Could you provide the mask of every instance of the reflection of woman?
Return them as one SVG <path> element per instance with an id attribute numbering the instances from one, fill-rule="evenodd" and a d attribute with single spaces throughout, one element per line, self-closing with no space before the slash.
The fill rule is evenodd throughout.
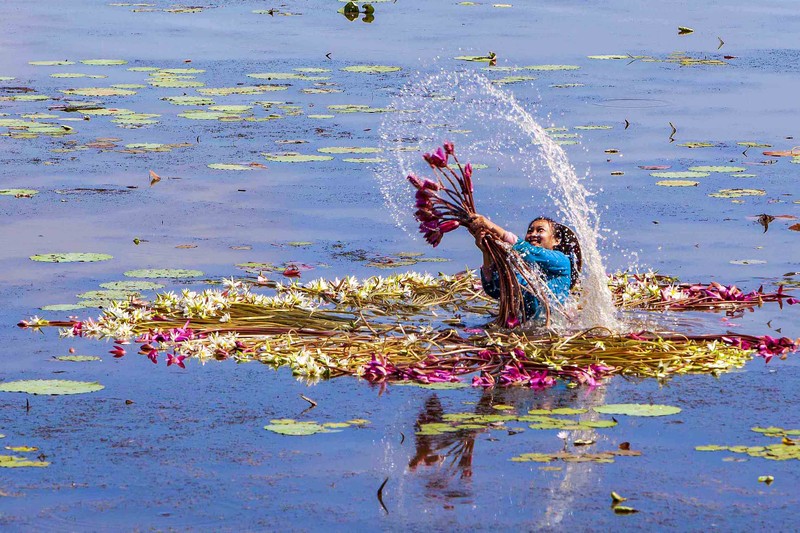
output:
<path id="1" fill-rule="evenodd" d="M 481 268 L 481 275 L 483 287 L 486 293 L 497 299 L 500 295 L 499 275 L 483 242 L 489 236 L 512 245 L 525 261 L 535 267 L 543 276 L 549 290 L 557 302 L 564 303 L 577 281 L 582 264 L 582 254 L 577 238 L 571 229 L 546 217 L 538 217 L 531 222 L 527 230 L 524 240 L 480 215 L 476 215 L 469 223 L 468 228 L 475 238 L 476 244 L 483 254 L 483 264 Z M 534 294 L 528 291 L 523 291 L 523 297 L 526 317 L 539 318 L 543 313 L 542 304 Z M 526 286 L 528 282 L 518 273 L 518 279 L 521 285 Z"/>

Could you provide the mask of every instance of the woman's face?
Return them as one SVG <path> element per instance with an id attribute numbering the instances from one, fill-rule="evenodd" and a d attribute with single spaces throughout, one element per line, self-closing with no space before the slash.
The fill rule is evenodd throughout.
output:
<path id="1" fill-rule="evenodd" d="M 538 246 L 547 249 L 552 249 L 561 242 L 555 237 L 553 230 L 553 225 L 547 220 L 535 220 L 530 225 L 526 234 L 525 240 L 534 246 Z"/>

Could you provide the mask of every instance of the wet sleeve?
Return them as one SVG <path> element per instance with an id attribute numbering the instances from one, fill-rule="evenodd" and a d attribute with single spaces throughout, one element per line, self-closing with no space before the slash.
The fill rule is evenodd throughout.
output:
<path id="1" fill-rule="evenodd" d="M 521 256 L 527 262 L 537 264 L 548 274 L 552 276 L 561 276 L 570 274 L 570 260 L 564 253 L 535 246 L 519 238 L 513 247 Z"/>
<path id="2" fill-rule="evenodd" d="M 484 292 L 491 297 L 496 299 L 500 297 L 500 291 L 499 276 L 496 270 L 492 269 L 489 275 L 485 273 L 483 268 L 480 269 L 481 275 L 481 281 Z"/>

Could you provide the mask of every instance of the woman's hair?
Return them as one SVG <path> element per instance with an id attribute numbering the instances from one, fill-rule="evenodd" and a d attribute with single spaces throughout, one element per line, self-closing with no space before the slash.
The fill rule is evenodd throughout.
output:
<path id="1" fill-rule="evenodd" d="M 547 221 L 551 226 L 554 236 L 560 242 L 552 249 L 562 252 L 570 259 L 571 269 L 571 281 L 570 290 L 577 284 L 579 274 L 582 269 L 583 261 L 581 248 L 577 237 L 572 229 L 547 217 L 540 216 L 530 222 L 529 227 L 535 222 L 541 220 Z"/>

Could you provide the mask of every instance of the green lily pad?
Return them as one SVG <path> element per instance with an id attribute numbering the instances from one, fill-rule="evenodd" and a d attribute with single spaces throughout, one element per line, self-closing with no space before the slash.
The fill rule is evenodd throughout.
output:
<path id="1" fill-rule="evenodd" d="M 710 142 L 686 142 L 684 143 L 679 143 L 678 146 L 690 148 L 703 148 L 714 147 L 718 145 Z"/>
<path id="2" fill-rule="evenodd" d="M 50 462 L 40 461 L 34 461 L 23 457 L 19 457 L 8 455 L 0 455 L 0 468 L 34 467 L 46 467 L 50 465 Z"/>
<path id="3" fill-rule="evenodd" d="M 16 381 L 0 383 L 0 392 L 22 392 L 37 395 L 64 395 L 88 393 L 101 390 L 105 387 L 97 382 L 88 382 L 64 380 L 22 380 Z"/>
<path id="4" fill-rule="evenodd" d="M 667 180 L 663 181 L 659 181 L 655 184 L 659 186 L 672 187 L 690 187 L 699 185 L 699 182 L 688 180 Z"/>
<path id="5" fill-rule="evenodd" d="M 95 300 L 118 300 L 127 299 L 131 294 L 135 294 L 135 291 L 131 291 L 112 289 L 105 289 L 103 290 L 97 290 L 87 291 L 77 295 L 77 298 Z"/>
<path id="6" fill-rule="evenodd" d="M 342 68 L 341 70 L 349 72 L 372 74 L 380 74 L 400 71 L 402 67 L 379 65 L 355 65 Z"/>
<path id="7" fill-rule="evenodd" d="M 533 81 L 539 78 L 535 76 L 515 75 L 513 76 L 507 76 L 493 80 L 492 79 L 492 83 L 503 85 L 506 84 L 519 83 L 529 81 Z"/>
<path id="8" fill-rule="evenodd" d="M 674 406 L 653 404 L 606 404 L 608 405 L 599 406 L 592 408 L 596 412 L 605 414 L 618 415 L 641 416 L 651 417 L 654 416 L 663 416 L 675 414 L 682 412 L 680 408 Z"/>
<path id="9" fill-rule="evenodd" d="M 111 88 L 124 89 L 142 89 L 147 87 L 148 86 L 141 84 L 129 83 L 125 83 L 123 84 L 112 84 Z"/>
<path id="10" fill-rule="evenodd" d="M 59 361 L 76 362 L 80 362 L 99 361 L 102 359 L 96 356 L 76 355 L 67 355 L 63 356 L 58 356 L 54 358 Z"/>
<path id="11" fill-rule="evenodd" d="M 74 65 L 75 63 L 74 61 L 64 60 L 41 60 L 37 61 L 29 61 L 28 64 L 36 66 L 55 66 L 70 65 Z"/>
<path id="12" fill-rule="evenodd" d="M 40 254 L 29 257 L 31 260 L 39 262 L 51 262 L 55 263 L 74 262 L 96 262 L 109 260 L 113 258 L 111 255 L 98 253 L 51 253 L 49 254 Z"/>
<path id="13" fill-rule="evenodd" d="M 207 105 L 212 105 L 215 103 L 212 99 L 204 97 L 198 96 L 192 96 L 185 95 L 179 96 L 164 97 L 160 99 L 176 105 L 194 105 L 198 106 Z"/>
<path id="14" fill-rule="evenodd" d="M 306 116 L 309 118 L 314 119 L 331 119 L 335 118 L 335 115 L 323 114 L 311 114 Z"/>
<path id="15" fill-rule="evenodd" d="M 55 304 L 42 306 L 40 309 L 44 311 L 48 311 L 61 312 L 70 311 L 80 309 L 84 309 L 87 307 L 80 303 L 74 304 Z"/>
<path id="16" fill-rule="evenodd" d="M 696 446 L 695 449 L 697 451 L 724 451 L 729 449 L 729 447 L 727 446 L 711 445 L 702 445 L 700 446 Z"/>
<path id="17" fill-rule="evenodd" d="M 124 275 L 128 277 L 143 278 L 187 278 L 203 276 L 203 272 L 198 270 L 176 269 L 138 269 L 124 272 Z"/>
<path id="18" fill-rule="evenodd" d="M 708 177 L 710 174 L 707 172 L 693 170 L 687 171 L 661 172 L 651 172 L 650 175 L 657 178 L 684 179 L 697 178 Z"/>
<path id="19" fill-rule="evenodd" d="M 315 162 L 332 160 L 333 156 L 305 155 L 294 152 L 287 152 L 283 153 L 261 153 L 265 158 L 270 161 L 288 163 Z"/>
<path id="20" fill-rule="evenodd" d="M 32 196 L 38 194 L 39 190 L 25 189 L 0 189 L 0 196 Z"/>
<path id="21" fill-rule="evenodd" d="M 204 87 L 205 83 L 199 81 L 191 80 L 166 78 L 153 80 L 148 82 L 152 87 L 163 88 L 195 88 Z"/>
<path id="22" fill-rule="evenodd" d="M 108 76 L 96 74 L 72 73 L 54 73 L 49 75 L 50 77 L 57 78 L 83 78 L 100 79 L 105 78 Z"/>
<path id="23" fill-rule="evenodd" d="M 224 118 L 237 117 L 239 116 L 228 113 L 200 110 L 191 110 L 178 114 L 179 117 L 195 120 L 218 120 Z"/>
<path id="24" fill-rule="evenodd" d="M 746 170 L 746 167 L 728 166 L 694 166 L 689 168 L 689 171 L 693 171 L 705 173 L 709 172 L 724 173 L 731 173 L 742 172 Z"/>
<path id="25" fill-rule="evenodd" d="M 363 153 L 377 153 L 381 151 L 381 149 L 376 147 L 324 147 L 318 149 L 319 152 L 324 153 L 330 154 Z"/>
<path id="26" fill-rule="evenodd" d="M 583 125 L 581 126 L 575 126 L 574 129 L 581 130 L 606 130 L 611 129 L 614 127 L 610 125 Z"/>
<path id="27" fill-rule="evenodd" d="M 213 163 L 207 165 L 209 168 L 217 170 L 234 171 L 248 171 L 253 170 L 253 168 L 245 165 L 235 164 Z"/>
<path id="28" fill-rule="evenodd" d="M 283 435 L 292 436 L 306 436 L 318 433 L 325 433 L 333 431 L 313 422 L 296 422 L 298 423 L 274 424 L 264 426 L 264 429 Z"/>
<path id="29" fill-rule="evenodd" d="M 743 142 L 737 142 L 737 145 L 744 146 L 750 148 L 750 147 L 757 148 L 769 148 L 773 146 L 769 144 L 750 141 L 745 141 Z"/>
<path id="30" fill-rule="evenodd" d="M 122 96 L 135 95 L 136 91 L 124 89 L 93 87 L 88 88 L 81 88 L 61 90 L 61 92 L 68 95 L 89 96 Z"/>
<path id="31" fill-rule="evenodd" d="M 734 188 L 732 189 L 722 189 L 715 193 L 708 194 L 709 197 L 722 198 L 736 198 L 748 196 L 762 196 L 766 195 L 766 191 L 758 189 L 746 189 Z"/>
<path id="32" fill-rule="evenodd" d="M 87 60 L 81 60 L 80 62 L 87 65 L 98 66 L 114 66 L 127 64 L 127 60 L 111 59 L 89 59 Z"/>

